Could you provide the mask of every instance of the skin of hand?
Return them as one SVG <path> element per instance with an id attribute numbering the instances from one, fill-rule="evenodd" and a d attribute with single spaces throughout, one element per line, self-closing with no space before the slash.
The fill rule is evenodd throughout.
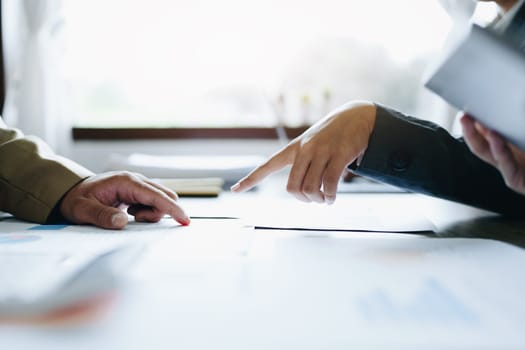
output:
<path id="1" fill-rule="evenodd" d="M 525 194 L 525 153 L 507 141 L 495 132 L 487 128 L 468 115 L 462 115 L 461 122 L 464 139 L 472 152 L 480 158 L 498 169 L 502 175 L 507 186 L 518 193 Z"/>
<path id="2" fill-rule="evenodd" d="M 183 225 L 188 225 L 191 221 L 177 202 L 178 198 L 177 194 L 169 189 L 139 174 L 127 172 L 109 172 L 87 178 L 69 190 L 63 198 L 59 206 L 60 212 L 65 219 L 76 224 L 91 224 L 108 229 L 123 229 L 128 222 L 128 216 L 123 210 L 127 209 L 127 213 L 134 216 L 136 221 L 145 222 L 158 222 L 166 213 Z"/>
<path id="3" fill-rule="evenodd" d="M 506 12 L 510 10 L 517 2 L 517 0 L 495 0 L 497 1 L 492 1 L 494 2 L 504 11 Z M 480 0 L 478 1 L 489 2 L 493 0 L 491 0 Z"/>
<path id="4" fill-rule="evenodd" d="M 290 143 L 231 187 L 232 192 L 244 192 L 253 187 L 269 175 L 291 164 L 287 187 L 287 191 L 300 200 L 308 202 L 331 203 L 335 201 L 338 182 L 346 167 L 364 153 L 368 145 L 368 141 L 375 124 L 376 114 L 376 108 L 374 104 L 367 102 L 351 102 L 319 121 Z"/>

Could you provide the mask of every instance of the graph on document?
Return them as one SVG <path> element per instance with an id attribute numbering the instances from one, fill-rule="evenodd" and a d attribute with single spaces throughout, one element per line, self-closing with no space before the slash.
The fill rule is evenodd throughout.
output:
<path id="1" fill-rule="evenodd" d="M 469 324 L 478 322 L 478 316 L 451 290 L 437 280 L 430 278 L 425 279 L 409 293 L 404 292 L 400 293 L 386 287 L 373 289 L 356 299 L 356 306 L 358 311 L 364 319 L 376 323 L 386 322 L 415 323 L 421 323 L 429 325 L 444 322 L 448 323 Z"/>

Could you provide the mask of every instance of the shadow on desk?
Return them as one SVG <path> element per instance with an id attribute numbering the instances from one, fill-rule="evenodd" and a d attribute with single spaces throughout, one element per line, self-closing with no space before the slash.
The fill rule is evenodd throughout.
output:
<path id="1" fill-rule="evenodd" d="M 525 249 L 525 219 L 520 219 L 508 218 L 497 216 L 491 216 L 489 217 L 484 217 L 471 219 L 457 222 L 442 228 L 432 236 L 436 236 L 446 238 L 479 238 L 496 240 L 514 245 Z"/>

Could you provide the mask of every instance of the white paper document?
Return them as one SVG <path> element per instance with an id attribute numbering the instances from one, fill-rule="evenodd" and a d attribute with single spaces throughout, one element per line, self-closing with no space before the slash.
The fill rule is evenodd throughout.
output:
<path id="1" fill-rule="evenodd" d="M 131 221 L 124 230 L 105 230 L 89 225 L 40 225 L 7 218 L 1 221 L 0 229 L 0 318 L 41 315 L 83 302 L 115 288 L 127 270 L 148 244 L 174 232 L 181 226 L 172 219 L 168 219 L 152 224 Z"/>
<path id="2" fill-rule="evenodd" d="M 192 247 L 192 236 L 176 236 L 153 246 L 143 267 L 144 285 L 156 299 L 133 300 L 125 306 L 133 309 L 121 319 L 132 320 L 133 310 L 159 310 L 127 323 L 126 334 L 139 333 L 148 317 L 158 320 L 153 331 L 160 344 L 169 342 L 170 337 L 176 329 L 176 343 L 191 344 L 203 334 L 207 337 L 196 349 L 206 349 L 211 346 L 232 349 L 350 349 L 522 349 L 524 344 L 525 306 L 523 299 L 525 284 L 520 267 L 525 264 L 525 252 L 520 248 L 496 241 L 479 239 L 431 238 L 414 235 L 342 233 L 330 236 L 307 237 L 296 231 L 254 231 L 247 253 L 230 260 L 217 256 L 216 251 L 226 252 L 220 244 L 221 237 L 210 231 L 211 242 L 203 248 Z M 205 245 L 206 241 L 203 236 L 196 240 Z"/>
<path id="3" fill-rule="evenodd" d="M 285 229 L 327 231 L 353 231 L 386 232 L 427 232 L 435 230 L 435 226 L 414 204 L 418 200 L 411 195 L 406 197 L 386 194 L 377 194 L 372 197 L 362 197 L 356 194 L 352 196 L 340 196 L 333 205 L 300 202 L 294 198 L 284 199 L 277 201 L 259 202 L 260 210 L 246 214 L 245 221 L 258 229 Z"/>
<path id="4" fill-rule="evenodd" d="M 276 248 L 275 254 L 281 259 L 275 272 L 274 283 L 286 286 L 292 284 L 286 281 L 293 278 L 294 285 L 279 295 L 285 299 L 284 293 L 293 298 L 288 299 L 291 304 L 282 307 L 288 309 L 296 307 L 297 314 L 301 314 L 300 305 L 307 305 L 309 300 L 316 300 L 316 307 L 320 321 L 339 320 L 332 325 L 340 328 L 340 335 L 346 331 L 349 339 L 360 340 L 370 348 L 375 344 L 421 349 L 426 348 L 443 348 L 474 349 L 485 348 L 490 349 L 517 348 L 525 344 L 522 332 L 525 326 L 525 305 L 522 300 L 525 284 L 520 267 L 525 263 L 525 253 L 522 249 L 500 242 L 476 239 L 429 239 L 410 236 L 406 239 L 334 239 L 322 241 L 321 239 L 289 240 Z M 321 302 L 315 297 L 321 295 L 326 297 Z M 334 329 L 325 329 L 327 337 Z M 297 320 L 306 326 L 310 322 Z"/>
<path id="5" fill-rule="evenodd" d="M 116 287 L 122 272 L 139 253 L 143 247 L 130 245 L 126 247 L 120 247 L 95 255 L 39 253 L 0 253 L 0 267 L 0 317 L 13 317 L 41 315 L 83 302 L 87 301 L 103 293 L 107 293 Z"/>
<path id="6" fill-rule="evenodd" d="M 158 225 L 143 225 L 140 230 L 108 234 L 130 241 L 136 236 L 155 236 L 135 268 L 128 292 L 123 294 L 110 317 L 85 327 L 57 331 L 27 327 L 0 328 L 1 348 L 26 349 L 71 349 L 82 343 L 82 349 L 104 349 L 109 345 L 117 349 L 174 348 L 209 349 L 401 349 L 405 350 L 462 349 L 523 349 L 525 322 L 525 281 L 521 267 L 525 265 L 525 251 L 518 247 L 492 240 L 456 238 L 443 238 L 390 233 L 366 234 L 350 232 L 306 236 L 302 232 L 277 230 L 265 231 L 245 227 L 242 220 L 194 220 L 189 226 L 177 227 L 168 218 Z M 44 241 L 56 231 L 42 236 L 41 240 L 6 243 L 6 247 L 25 246 Z M 402 214 L 406 203 L 401 199 L 392 203 Z M 346 202 L 340 210 L 358 210 L 352 203 Z M 101 239 L 101 235 L 94 234 L 92 241 Z"/>
<path id="7" fill-rule="evenodd" d="M 438 61 L 437 68 L 431 70 L 425 86 L 440 96 L 453 106 L 468 113 L 490 128 L 497 131 L 517 146 L 525 151 L 525 53 L 502 37 L 492 32 L 488 29 L 473 25 L 468 33 L 459 40 L 450 50 L 446 50 L 446 55 Z"/>

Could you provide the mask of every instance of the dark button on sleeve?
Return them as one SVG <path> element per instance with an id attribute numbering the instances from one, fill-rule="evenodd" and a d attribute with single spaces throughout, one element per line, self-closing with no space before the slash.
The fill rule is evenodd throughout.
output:
<path id="1" fill-rule="evenodd" d="M 405 151 L 398 150 L 391 153 L 388 159 L 388 164 L 389 168 L 396 172 L 402 172 L 407 170 L 411 163 L 411 156 Z"/>

